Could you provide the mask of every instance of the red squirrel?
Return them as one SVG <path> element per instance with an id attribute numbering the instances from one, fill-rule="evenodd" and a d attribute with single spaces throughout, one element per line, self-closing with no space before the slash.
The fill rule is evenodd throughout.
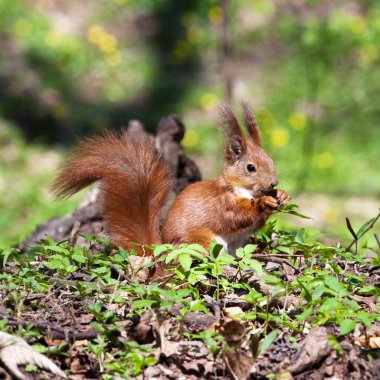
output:
<path id="1" fill-rule="evenodd" d="M 198 243 L 208 250 L 213 239 L 223 245 L 224 251 L 232 254 L 247 241 L 250 235 L 262 227 L 271 213 L 279 207 L 287 204 L 290 196 L 282 190 L 274 190 L 278 183 L 273 160 L 262 150 L 260 133 L 255 118 L 247 105 L 243 103 L 244 122 L 248 133 L 246 136 L 231 108 L 226 105 L 220 106 L 219 110 L 222 118 L 225 141 L 224 148 L 224 166 L 221 174 L 215 179 L 196 182 L 182 190 L 170 208 L 160 230 L 161 215 L 168 195 L 174 184 L 172 171 L 167 163 L 163 161 L 156 149 L 152 140 L 143 135 L 136 136 L 127 132 L 121 138 L 110 132 L 102 136 L 88 138 L 82 141 L 73 154 L 62 166 L 61 171 L 52 186 L 57 197 L 68 197 L 90 184 L 100 181 L 100 198 L 102 211 L 110 237 L 115 244 L 127 249 L 136 249 L 136 244 L 147 245 L 166 243 L 177 245 L 181 243 Z M 144 249 L 140 249 L 140 254 L 147 253 Z"/>

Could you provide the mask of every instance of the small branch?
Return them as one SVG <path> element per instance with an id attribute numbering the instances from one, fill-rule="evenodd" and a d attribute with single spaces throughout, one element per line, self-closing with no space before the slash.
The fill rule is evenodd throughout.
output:
<path id="1" fill-rule="evenodd" d="M 374 232 L 374 236 L 379 247 L 380 249 L 380 240 L 379 236 L 375 233 Z"/>
<path id="2" fill-rule="evenodd" d="M 53 339 L 71 340 L 79 340 L 94 339 L 99 335 L 99 331 L 94 329 L 88 329 L 90 330 L 76 332 L 69 328 L 64 328 L 51 324 L 43 322 L 34 322 L 22 320 L 15 320 L 11 317 L 5 314 L 0 313 L 0 318 L 7 320 L 7 326 L 21 326 L 26 327 L 30 325 L 39 329 L 41 333 L 47 335 Z"/>
<path id="3" fill-rule="evenodd" d="M 77 240 L 78 234 L 80 230 L 81 224 L 78 220 L 76 220 L 71 230 L 70 234 L 68 238 L 68 243 L 71 247 L 75 245 Z"/>
<path id="4" fill-rule="evenodd" d="M 271 258 L 261 258 L 257 259 L 259 260 L 267 262 L 272 262 L 277 264 L 284 265 L 284 264 L 289 266 L 293 269 L 298 272 L 299 270 L 299 268 L 297 268 L 293 265 L 287 260 L 281 258 L 277 258 L 273 257 Z"/>
<path id="5" fill-rule="evenodd" d="M 265 258 L 273 258 L 271 257 L 277 258 L 275 257 L 284 258 L 293 258 L 304 257 L 304 255 L 298 254 L 277 254 L 266 253 L 262 254 L 255 254 L 251 257 L 260 259 L 261 258 L 265 260 Z"/>

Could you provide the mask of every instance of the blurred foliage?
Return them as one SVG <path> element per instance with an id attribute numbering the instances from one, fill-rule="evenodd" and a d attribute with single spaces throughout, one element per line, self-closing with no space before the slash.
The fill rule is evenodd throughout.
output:
<path id="1" fill-rule="evenodd" d="M 77 201 L 73 200 L 54 202 L 49 191 L 49 187 L 61 157 L 58 153 L 43 146 L 27 146 L 16 129 L 5 124 L 0 121 L 0 231 L 0 249 L 3 245 L 14 244 L 22 240 L 27 233 L 35 229 L 37 223 L 41 223 L 60 214 L 70 213 Z"/>
<path id="2" fill-rule="evenodd" d="M 6 241 L 26 232 L 25 222 L 29 226 L 64 206 L 45 206 L 47 183 L 53 171 L 41 170 L 41 176 L 28 175 L 28 164 L 36 149 L 36 144 L 57 143 L 72 144 L 77 136 L 112 127 L 120 127 L 132 118 L 139 118 L 151 131 L 161 116 L 170 113 L 182 114 L 188 129 L 184 143 L 187 150 L 200 157 L 208 175 L 214 174 L 221 165 L 221 139 L 217 131 L 216 105 L 231 96 L 234 104 L 245 98 L 253 105 L 262 131 L 265 147 L 275 159 L 282 184 L 291 193 L 305 191 L 378 196 L 380 187 L 380 130 L 377 125 L 380 111 L 377 102 L 380 84 L 380 4 L 373 0 L 357 1 L 281 0 L 181 0 L 101 0 L 90 2 L 47 0 L 1 0 L 0 5 L 0 89 L 1 139 L 5 134 L 12 142 L 12 148 L 23 163 L 8 163 L 7 153 L 0 152 L 1 191 L 12 199 L 1 196 L 0 206 L 8 209 L 0 218 L 0 228 L 5 229 Z M 19 179 L 14 181 L 15 192 L 8 191 L 10 173 Z M 13 218 L 21 229 L 6 227 Z M 39 160 L 44 163 L 48 158 L 41 153 Z"/>

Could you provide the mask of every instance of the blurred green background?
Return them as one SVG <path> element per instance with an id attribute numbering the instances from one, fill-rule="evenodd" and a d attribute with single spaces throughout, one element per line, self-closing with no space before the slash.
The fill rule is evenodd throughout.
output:
<path id="1" fill-rule="evenodd" d="M 380 3 L 373 0 L 349 1 L 285 0 L 97 0 L 85 2 L 72 0 L 0 0 L 0 244 L 15 244 L 37 225 L 50 217 L 70 212 L 79 199 L 54 203 L 48 189 L 57 165 L 80 136 L 125 125 L 132 118 L 138 118 L 152 131 L 162 115 L 180 114 L 188 128 L 184 143 L 186 149 L 199 163 L 205 177 L 215 176 L 222 164 L 222 140 L 217 130 L 218 121 L 216 105 L 223 101 L 232 102 L 237 110 L 240 99 L 247 100 L 254 108 L 262 131 L 265 148 L 274 158 L 282 185 L 301 206 L 301 211 L 314 217 L 309 225 L 337 234 L 344 228 L 344 216 L 349 215 L 359 222 L 376 215 L 380 202 L 380 106 Z"/>

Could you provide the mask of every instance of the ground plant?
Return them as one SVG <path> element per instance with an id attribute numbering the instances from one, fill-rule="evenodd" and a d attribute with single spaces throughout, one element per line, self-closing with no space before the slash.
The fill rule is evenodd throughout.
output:
<path id="1" fill-rule="evenodd" d="M 353 235 L 353 243 L 350 250 L 339 245 L 328 246 L 310 239 L 305 228 L 290 232 L 279 229 L 274 220 L 254 236 L 249 244 L 237 250 L 235 257 L 222 252 L 220 245 L 213 243 L 209 251 L 196 244 L 183 244 L 177 247 L 167 244 L 152 247 L 153 261 L 134 265 L 136 254 L 113 246 L 106 240 L 88 236 L 85 247 L 49 239 L 23 253 L 12 247 L 1 251 L 0 291 L 3 301 L 1 330 L 22 337 L 35 349 L 52 359 L 73 379 L 92 377 L 105 379 L 162 376 L 198 376 L 208 378 L 274 378 L 285 374 L 303 377 L 311 370 L 326 374 L 326 357 L 338 356 L 337 363 L 329 369 L 338 374 L 344 366 L 348 379 L 361 375 L 371 377 L 379 356 L 377 331 L 380 320 L 378 311 L 380 246 L 370 246 L 365 240 L 378 219 L 378 215 L 356 230 L 347 222 Z M 297 356 L 310 349 L 309 345 L 321 345 L 321 337 L 312 335 L 316 332 L 322 334 L 324 345 L 304 367 L 297 363 Z M 167 265 L 166 275 L 149 282 L 143 274 L 159 262 Z M 349 350 L 360 351 L 361 363 L 349 357 Z M 283 212 L 299 215 L 296 205 L 289 205 Z M 42 375 L 38 366 L 29 365 L 23 369 Z M 287 356 L 294 359 L 292 365 L 284 364 Z M 315 341 L 307 342 L 311 335 Z"/>

